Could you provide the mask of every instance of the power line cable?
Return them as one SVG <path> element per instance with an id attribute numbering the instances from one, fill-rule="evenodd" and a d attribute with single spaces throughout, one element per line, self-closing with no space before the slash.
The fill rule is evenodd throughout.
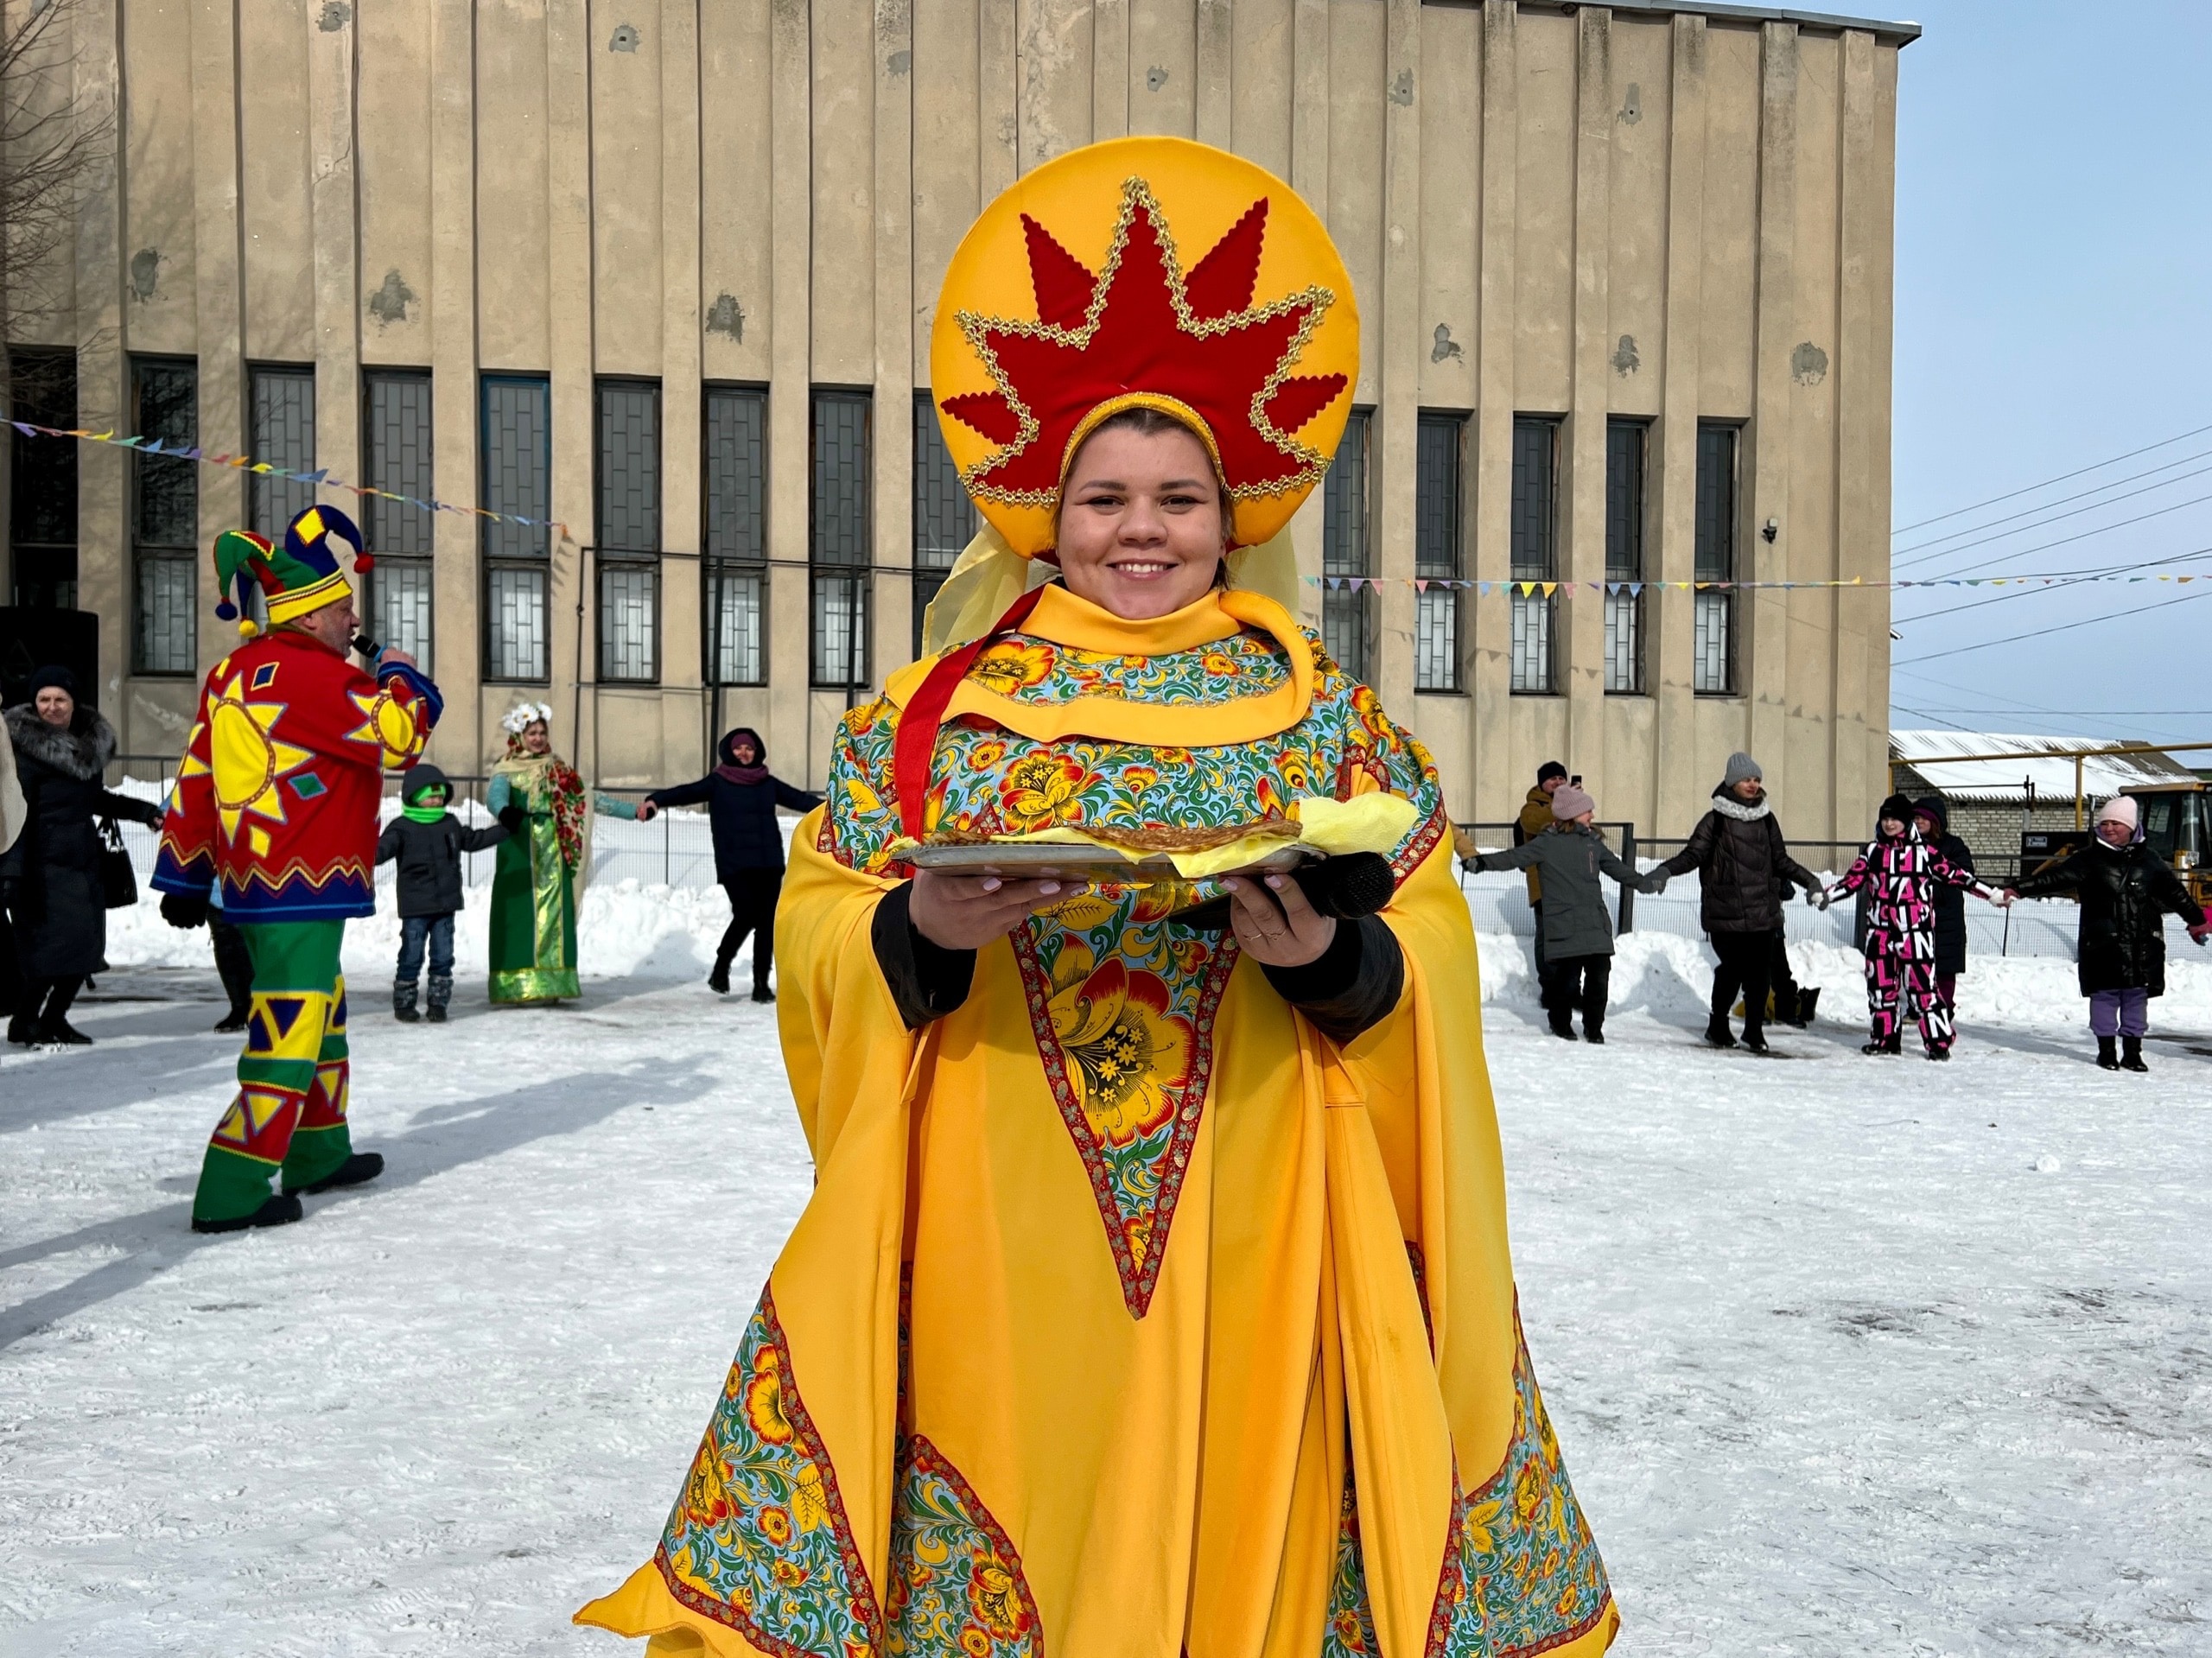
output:
<path id="1" fill-rule="evenodd" d="M 1976 503 L 1908 524 L 1893 527 L 1892 537 L 1941 522 L 2046 487 L 2174 444 L 2212 430 L 2212 425 L 2206 425 L 2114 457 L 2037 482 Z"/>
<path id="2" fill-rule="evenodd" d="M 2020 518 L 2031 518 L 2060 505 L 2107 492 L 2126 483 L 2134 482 L 2194 461 L 2212 458 L 2212 450 L 2205 450 L 2103 485 L 1975 525 L 1965 528 L 1907 548 L 1893 549 L 1893 557 L 1970 535 Z M 2173 479 L 2165 481 L 2171 483 L 2180 480 Z M 2186 473 L 2183 477 L 2197 475 Z M 2153 489 L 2164 486 L 2152 486 Z"/>
<path id="3" fill-rule="evenodd" d="M 2212 500 L 2212 493 L 2173 504 L 2125 520 L 2094 527 L 2070 535 L 1942 573 L 1947 577 L 1963 575 L 2034 553 L 2094 537 Z M 1962 552 L 1980 543 L 1969 543 L 1950 551 Z M 1908 565 L 1925 561 L 1908 561 Z"/>
<path id="4" fill-rule="evenodd" d="M 1893 666 L 1904 666 L 2026 640 L 2142 614 L 2212 595 L 2212 587 L 2154 605 L 2114 612 L 2018 634 L 1907 658 Z"/>
<path id="5" fill-rule="evenodd" d="M 2082 514 L 2101 510 L 2113 505 L 2164 488 L 2212 471 L 2212 466 L 2209 466 L 2165 480 L 2159 483 L 2152 485 L 2078 508 L 2068 512 L 2060 513 L 1975 540 L 1961 542 L 1959 545 L 1932 553 L 1924 553 L 1921 557 L 1899 559 L 1893 556 L 1893 566 L 1899 563 L 1908 566 L 1916 565 L 1949 557 L 1974 548 L 2021 534 L 2032 532 L 2046 526 Z M 1933 545 L 1932 542 L 1919 544 L 1923 548 Z M 1961 535 L 1970 534 L 1974 531 L 1961 531 Z M 2200 501 L 2212 497 L 2199 497 Z M 1975 526 L 1979 529 L 1987 526 Z M 2181 503 L 2184 505 L 2191 503 Z"/>
<path id="6" fill-rule="evenodd" d="M 1915 623 L 1956 614 L 2011 600 L 2060 591 L 2112 576 L 2159 566 L 2197 562 L 2212 556 L 2212 547 L 2188 554 L 2158 557 L 2134 564 L 2094 571 L 2054 572 L 2037 576 L 2005 578 L 2016 581 L 2043 580 L 2047 585 L 2037 587 L 2023 587 L 1992 597 L 1980 599 L 1896 619 L 1900 624 Z"/>

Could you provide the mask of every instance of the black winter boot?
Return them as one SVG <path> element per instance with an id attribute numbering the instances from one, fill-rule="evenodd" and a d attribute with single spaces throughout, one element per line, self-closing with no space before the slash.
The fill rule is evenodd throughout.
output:
<path id="1" fill-rule="evenodd" d="M 730 988 L 728 960 L 717 958 L 707 980 L 708 987 L 718 994 L 727 994 Z"/>
<path id="2" fill-rule="evenodd" d="M 297 1196 L 283 1194 L 270 1197 L 253 1215 L 225 1220 L 202 1220 L 195 1217 L 191 1223 L 193 1231 L 200 1233 L 224 1233 L 296 1223 L 302 1217 L 303 1209 Z"/>
<path id="3" fill-rule="evenodd" d="M 1710 1020 L 1704 1034 L 1705 1041 L 1716 1048 L 1732 1049 L 1738 1045 L 1724 1013 L 1715 1013 Z"/>
<path id="4" fill-rule="evenodd" d="M 1601 1026 L 1592 1023 L 1586 1018 L 1583 1039 L 1589 1044 L 1603 1045 L 1605 1041 Z"/>
<path id="5" fill-rule="evenodd" d="M 419 989 L 417 982 L 395 981 L 393 990 L 393 1011 L 395 1019 L 401 1023 L 418 1023 L 420 1017 L 417 1008 Z"/>
<path id="6" fill-rule="evenodd" d="M 35 1043 L 39 1018 L 34 1011 L 18 1011 L 11 1017 L 7 1026 L 6 1039 L 9 1043 L 22 1046 Z"/>
<path id="7" fill-rule="evenodd" d="M 335 1170 L 318 1181 L 302 1187 L 286 1186 L 284 1194 L 289 1197 L 299 1192 L 315 1194 L 336 1188 L 357 1185 L 377 1178 L 384 1171 L 385 1160 L 381 1154 L 373 1153 L 353 1153 Z"/>
<path id="8" fill-rule="evenodd" d="M 2098 1051 L 2096 1064 L 2101 1070 L 2114 1070 L 2120 1069 L 2116 1038 L 2110 1036 L 2097 1036 Z"/>
<path id="9" fill-rule="evenodd" d="M 1862 1045 L 1862 1052 L 1870 1055 L 1898 1056 L 1902 1051 L 1902 1032 L 1897 1032 L 1886 1038 L 1875 1038 Z"/>
<path id="10" fill-rule="evenodd" d="M 755 984 L 750 998 L 754 1003 L 764 1004 L 773 1003 L 776 999 L 773 990 L 766 984 Z"/>
<path id="11" fill-rule="evenodd" d="M 427 1014 L 430 1023 L 447 1023 L 447 1010 L 451 1000 L 454 982 L 451 975 L 431 974 L 428 982 Z"/>
<path id="12" fill-rule="evenodd" d="M 1796 1024 L 1801 1027 L 1808 1026 L 1815 1020 L 1821 988 L 1800 989 Z"/>
<path id="13" fill-rule="evenodd" d="M 2124 1036 L 2121 1039 L 2122 1056 L 2120 1061 L 2120 1069 L 2138 1073 L 2147 1073 L 2149 1068 L 2142 1058 L 2142 1038 L 2139 1036 Z"/>
<path id="14" fill-rule="evenodd" d="M 247 1023 L 250 1009 L 232 1007 L 213 1029 L 215 1032 L 229 1034 L 243 1032 Z"/>
<path id="15" fill-rule="evenodd" d="M 38 1026 L 34 1040 L 41 1045 L 92 1045 L 93 1039 L 70 1025 L 64 1015 L 49 1014 Z"/>

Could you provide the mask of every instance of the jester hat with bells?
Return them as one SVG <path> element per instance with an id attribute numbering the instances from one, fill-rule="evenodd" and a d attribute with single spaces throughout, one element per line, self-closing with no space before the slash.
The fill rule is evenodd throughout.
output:
<path id="1" fill-rule="evenodd" d="M 1077 450 L 1100 423 L 1125 409 L 1151 407 L 1185 423 L 1208 449 L 1230 508 L 1229 580 L 1298 611 L 1295 568 L 1286 530 L 1292 515 L 1325 473 L 1344 426 L 1358 363 L 1358 321 L 1347 271 L 1318 216 L 1288 186 L 1254 163 L 1211 146 L 1173 137 L 1131 137 L 1089 145 L 1046 162 L 999 195 L 967 233 L 948 267 L 932 326 L 931 382 L 947 448 L 985 523 L 932 601 L 925 625 L 925 649 L 938 652 L 988 634 L 1008 607 L 1052 575 L 1059 499 Z"/>
<path id="2" fill-rule="evenodd" d="M 251 638 L 260 630 L 250 617 L 243 617 L 249 581 L 263 593 L 270 622 L 278 625 L 308 614 L 346 594 L 349 582 L 340 562 L 349 556 L 354 574 L 365 574 L 373 566 L 359 529 L 346 515 L 332 506 L 316 505 L 296 515 L 287 528 L 282 549 L 253 531 L 228 530 L 218 537 L 213 549 L 219 600 L 214 609 L 220 620 L 237 621 L 242 637 Z"/>

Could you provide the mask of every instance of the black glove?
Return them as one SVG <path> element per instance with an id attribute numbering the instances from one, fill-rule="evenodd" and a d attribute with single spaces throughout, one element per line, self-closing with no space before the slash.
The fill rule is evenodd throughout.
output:
<path id="1" fill-rule="evenodd" d="M 200 927 L 207 922 L 211 908 L 208 898 L 205 894 L 191 895 L 171 893 L 163 896 L 161 904 L 161 912 L 164 920 L 174 928 L 188 930 Z"/>
<path id="2" fill-rule="evenodd" d="M 510 804 L 501 809 L 496 815 L 499 823 L 510 836 L 518 835 L 526 820 L 526 811 L 518 804 Z"/>
<path id="3" fill-rule="evenodd" d="M 1377 853 L 1355 853 L 1327 858 L 1299 867 L 1291 873 L 1310 905 L 1320 915 L 1352 920 L 1383 909 L 1394 894 L 1395 880 L 1388 860 Z M 1226 896 L 1170 915 L 1169 923 L 1187 931 L 1219 931 L 1230 926 L 1230 900 Z"/>

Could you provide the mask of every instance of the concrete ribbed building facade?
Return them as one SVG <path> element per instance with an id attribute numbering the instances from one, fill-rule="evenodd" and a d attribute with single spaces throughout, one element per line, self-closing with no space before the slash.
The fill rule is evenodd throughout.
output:
<path id="1" fill-rule="evenodd" d="M 481 772 L 514 701 L 550 702 L 560 748 L 613 785 L 696 775 L 721 727 L 755 724 L 785 773 L 819 778 L 836 715 L 912 653 L 914 609 L 967 524 L 926 417 L 928 333 L 940 274 L 979 207 L 1025 169 L 1084 142 L 1128 132 L 1175 132 L 1238 150 L 1287 179 L 1325 218 L 1354 276 L 1365 337 L 1350 448 L 1294 530 L 1309 574 L 1379 578 L 1380 591 L 1313 588 L 1312 613 L 1436 753 L 1459 816 L 1509 816 L 1542 759 L 1560 757 L 1646 834 L 1686 829 L 1731 749 L 1758 753 L 1795 834 L 1855 835 L 1885 781 L 1888 597 L 1878 591 L 1603 591 L 1613 581 L 1880 579 L 1887 575 L 1894 109 L 1897 53 L 1914 30 L 1768 7 L 1294 0 L 75 0 L 68 81 L 82 111 L 114 118 L 113 154 L 91 175 L 57 308 L 10 335 L 17 356 L 73 359 L 74 421 L 563 522 L 565 537 L 372 502 L 372 618 L 387 637 L 423 644 L 449 703 L 432 756 L 454 773 Z M 71 511 L 10 539 L 15 599 L 98 613 L 101 697 L 133 754 L 181 745 L 199 674 L 225 648 L 205 548 L 225 526 L 276 521 L 308 488 L 79 445 Z M 1576 582 L 1572 594 L 1415 588 L 1414 578 Z M 11 487 L 35 492 L 50 439 L 16 441 Z"/>

